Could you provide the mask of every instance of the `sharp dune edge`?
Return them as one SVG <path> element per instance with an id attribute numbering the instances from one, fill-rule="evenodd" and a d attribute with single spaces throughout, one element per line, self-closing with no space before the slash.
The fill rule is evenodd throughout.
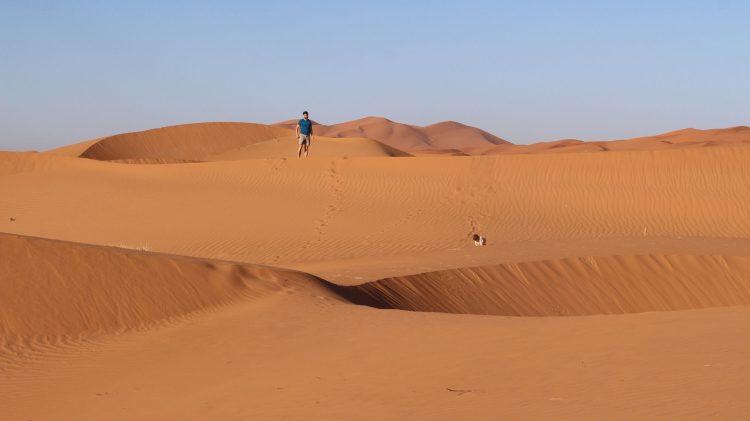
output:
<path id="1" fill-rule="evenodd" d="M 0 419 L 387 419 L 608 418 L 746 418 L 750 412 L 747 336 L 750 302 L 750 128 L 706 130 L 687 129 L 656 136 L 608 142 L 559 141 L 517 146 L 480 130 L 449 121 L 422 128 L 375 117 L 350 122 L 321 127 L 308 159 L 298 160 L 291 124 L 195 123 L 100 138 L 39 153 L 0 152 L 0 404 Z M 469 239 L 477 231 L 490 240 L 486 247 L 474 247 Z"/>
<path id="2" fill-rule="evenodd" d="M 245 298 L 257 298 L 282 290 L 285 282 L 306 276 L 284 270 L 216 261 L 200 260 L 108 247 L 99 247 L 4 234 L 0 234 L 0 252 L 3 257 L 0 267 L 3 294 L 0 298 L 0 337 L 8 347 L 39 340 L 50 344 L 67 337 L 79 337 L 109 333 L 150 326 L 158 322 L 223 305 Z"/>
<path id="3" fill-rule="evenodd" d="M 534 262 L 526 262 L 486 267 L 464 268 L 386 279 L 342 290 L 342 294 L 357 302 L 383 308 L 423 311 L 513 316 L 573 316 L 599 314 L 619 314 L 652 311 L 680 310 L 722 306 L 750 305 L 750 257 L 717 256 L 646 255 L 642 256 L 591 256 Z"/>

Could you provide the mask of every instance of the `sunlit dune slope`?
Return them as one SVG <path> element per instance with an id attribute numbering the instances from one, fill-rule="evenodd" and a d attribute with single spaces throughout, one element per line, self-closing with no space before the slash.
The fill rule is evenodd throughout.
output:
<path id="1" fill-rule="evenodd" d="M 102 160 L 135 160 L 139 159 L 162 160 L 184 160 L 203 161 L 206 157 L 261 142 L 277 138 L 293 136 L 288 130 L 276 127 L 247 123 L 194 123 L 116 135 L 100 139 L 80 154 L 81 157 Z"/>
<path id="2" fill-rule="evenodd" d="M 693 148 L 661 151 L 625 151 L 614 154 L 504 155 L 474 157 L 352 158 L 269 159 L 191 164 L 140 166 L 29 154 L 2 155 L 14 166 L 39 169 L 0 176 L 0 231 L 96 244 L 144 244 L 155 251 L 194 256 L 301 268 L 300 264 L 351 259 L 368 259 L 415 255 L 469 247 L 471 233 L 480 232 L 504 253 L 534 244 L 542 250 L 544 243 L 600 239 L 604 251 L 623 238 L 748 238 L 750 234 L 750 165 L 750 148 Z M 459 262 L 455 267 L 470 266 Z"/>

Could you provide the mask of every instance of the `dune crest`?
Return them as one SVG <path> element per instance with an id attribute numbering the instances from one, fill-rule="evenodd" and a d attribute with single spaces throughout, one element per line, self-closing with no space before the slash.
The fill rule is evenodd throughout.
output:
<path id="1" fill-rule="evenodd" d="M 150 326 L 170 319 L 213 308 L 243 299 L 263 297 L 285 289 L 283 284 L 290 279 L 301 279 L 305 277 L 294 272 L 263 267 L 148 253 L 116 247 L 102 247 L 5 234 L 0 234 L 0 290 L 0 337 L 6 346 L 11 347 L 31 341 L 42 341 L 47 343 Z"/>
<path id="2" fill-rule="evenodd" d="M 419 311 L 516 316 L 574 316 L 696 309 L 709 307 L 750 305 L 750 256 L 692 255 L 643 255 L 639 256 L 589 256 L 448 270 L 414 275 L 389 278 L 357 286 L 341 287 L 340 292 L 355 302 L 383 308 Z"/>
<path id="3" fill-rule="evenodd" d="M 291 135 L 288 131 L 281 128 L 249 123 L 194 123 L 190 124 L 172 126 L 137 132 L 126 133 L 103 138 L 90 146 L 80 154 L 81 157 L 100 160 L 125 160 L 150 159 L 203 161 L 208 156 L 267 140 Z"/>

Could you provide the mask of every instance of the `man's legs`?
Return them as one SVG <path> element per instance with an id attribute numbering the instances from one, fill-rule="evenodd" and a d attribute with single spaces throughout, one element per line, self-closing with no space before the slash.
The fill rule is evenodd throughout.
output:
<path id="1" fill-rule="evenodd" d="M 304 149 L 305 155 L 306 158 L 308 155 L 308 149 L 310 141 L 310 139 L 309 135 L 305 135 L 301 134 L 299 138 L 298 158 L 300 158 L 302 150 Z"/>

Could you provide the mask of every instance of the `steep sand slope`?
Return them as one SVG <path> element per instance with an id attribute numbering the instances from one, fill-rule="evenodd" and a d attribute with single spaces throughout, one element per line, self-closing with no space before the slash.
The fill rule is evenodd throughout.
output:
<path id="1" fill-rule="evenodd" d="M 520 316 L 544 316 L 610 314 L 689 309 L 750 304 L 750 256 L 691 255 L 658 255 L 626 256 L 591 256 L 458 269 L 391 278 L 353 287 L 341 288 L 342 293 L 355 301 L 383 308 L 394 308 L 403 310 Z"/>
<path id="2" fill-rule="evenodd" d="M 483 261 L 480 266 L 505 262 L 503 254 L 530 247 L 542 253 L 551 241 L 567 253 L 553 258 L 579 255 L 576 241 L 597 240 L 601 255 L 622 253 L 614 250 L 623 239 L 682 238 L 683 242 L 750 237 L 750 166 L 750 148 L 695 148 L 682 150 L 622 152 L 607 154 L 520 155 L 475 157 L 428 157 L 416 159 L 371 158 L 286 160 L 258 160 L 146 166 L 116 164 L 86 160 L 59 159 L 59 168 L 47 161 L 55 157 L 11 153 L 2 159 L 32 168 L 39 159 L 45 161 L 40 170 L 21 172 L 0 178 L 0 231 L 103 245 L 129 244 L 169 253 L 301 268 L 303 263 L 425 255 L 470 247 L 469 235 L 479 230 L 500 250 L 497 262 Z M 458 258 L 454 267 L 475 266 Z M 379 278 L 395 275 L 390 268 L 386 273 L 369 275 Z M 664 252 L 652 247 L 645 254 Z M 631 248 L 629 254 L 644 254 Z"/>
<path id="3" fill-rule="evenodd" d="M 4 419 L 142 419 L 403 419 L 592 418 L 702 418 L 709 417 L 744 418 L 750 410 L 746 332 L 750 307 L 614 316 L 523 318 L 469 316 L 375 310 L 344 303 L 304 275 L 270 269 L 4 235 L 0 237 L 3 255 L 13 257 L 1 264 L 14 275 L 3 279 L 3 331 L 38 332 L 38 336 L 72 334 L 84 337 L 42 347 L 38 337 L 28 348 L 0 349 L 0 406 Z M 107 336 L 86 337 L 75 326 L 98 333 L 118 331 Z M 158 325 L 152 322 L 174 315 L 184 316 Z"/>
<path id="4" fill-rule="evenodd" d="M 0 234 L 0 288 L 4 292 L 0 297 L 0 348 L 38 341 L 53 343 L 67 339 L 151 326 L 155 323 L 236 301 L 242 298 L 263 296 L 282 289 L 281 284 L 288 279 L 303 276 L 288 271 L 214 261 L 199 261 L 195 259 L 107 247 L 100 247 Z"/>
<path id="5" fill-rule="evenodd" d="M 44 154 L 48 154 L 60 156 L 74 157 L 78 157 L 82 154 L 88 149 L 95 144 L 102 140 L 108 137 L 101 137 L 81 142 L 52 149 L 43 152 Z"/>
<path id="6" fill-rule="evenodd" d="M 549 142 L 542 142 L 530 145 L 515 145 L 509 144 L 501 145 L 480 151 L 485 155 L 500 154 L 555 153 L 596 152 L 638 150 L 655 150 L 700 147 L 739 146 L 750 146 L 750 127 L 739 126 L 730 128 L 702 130 L 696 129 L 685 129 L 654 136 L 642 137 L 622 140 L 602 141 L 592 141 L 586 142 L 574 139 L 568 139 Z"/>

